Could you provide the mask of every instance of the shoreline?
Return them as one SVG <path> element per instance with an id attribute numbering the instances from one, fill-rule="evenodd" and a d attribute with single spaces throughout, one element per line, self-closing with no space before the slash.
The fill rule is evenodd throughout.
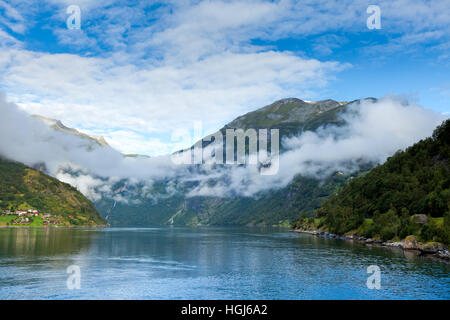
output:
<path id="1" fill-rule="evenodd" d="M 411 252 L 418 256 L 437 259 L 444 262 L 450 263 L 450 253 L 445 245 L 438 243 L 426 244 L 419 242 L 415 236 L 410 236 L 403 240 L 396 242 L 389 240 L 385 241 L 362 237 L 356 234 L 350 235 L 338 235 L 327 232 L 315 230 L 291 229 L 290 232 L 306 234 L 317 237 L 342 240 L 360 243 L 369 246 L 377 246 L 392 249 L 399 249 L 403 251 Z"/>
<path id="2" fill-rule="evenodd" d="M 25 228 L 30 228 L 49 229 L 75 229 L 100 228 L 108 228 L 111 226 L 105 225 L 97 225 L 93 226 L 0 226 L 0 229 L 5 228 L 3 229 L 10 228 L 18 228 L 16 229 Z"/>

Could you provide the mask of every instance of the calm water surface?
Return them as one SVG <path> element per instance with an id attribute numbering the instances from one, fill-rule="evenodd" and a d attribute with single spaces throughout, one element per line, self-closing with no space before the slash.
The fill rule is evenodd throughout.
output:
<path id="1" fill-rule="evenodd" d="M 371 247 L 339 240 L 317 238 L 307 235 L 295 234 L 279 229 L 235 228 L 114 228 L 101 230 L 61 229 L 4 229 L 0 230 L 0 299 L 393 299 L 450 299 L 450 264 L 406 255 L 400 250 Z M 68 290 L 66 283 L 68 276 L 65 271 L 69 265 L 78 265 L 81 269 L 81 290 Z M 381 273 L 381 290 L 369 290 L 366 286 L 367 275 L 366 270 L 369 265 L 379 265 Z"/>

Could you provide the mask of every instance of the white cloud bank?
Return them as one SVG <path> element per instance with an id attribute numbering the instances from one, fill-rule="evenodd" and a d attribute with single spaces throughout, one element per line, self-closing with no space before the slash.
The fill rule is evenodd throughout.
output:
<path id="1" fill-rule="evenodd" d="M 30 116 L 13 103 L 7 102 L 4 95 L 0 93 L 0 155 L 7 158 L 24 163 L 29 166 L 34 166 L 38 164 L 45 164 L 46 170 L 52 175 L 76 187 L 87 196 L 94 200 L 98 200 L 97 189 L 103 192 L 113 192 L 107 187 L 122 179 L 127 179 L 133 182 L 140 180 L 151 186 L 153 180 L 167 178 L 183 172 L 183 168 L 175 168 L 171 161 L 169 156 L 150 158 L 125 158 L 121 153 L 110 147 L 92 147 L 92 142 L 86 139 L 56 131 L 47 126 L 44 122 Z M 77 172 L 79 176 L 71 176 L 66 173 L 67 169 Z"/>
<path id="2" fill-rule="evenodd" d="M 116 190 L 112 190 L 112 185 L 121 179 L 126 179 L 129 186 L 141 184 L 147 186 L 141 189 L 147 191 L 153 182 L 168 179 L 179 182 L 194 181 L 198 182 L 198 186 L 190 190 L 188 196 L 200 195 L 226 197 L 232 195 L 251 196 L 261 191 L 284 187 L 298 174 L 320 178 L 337 171 L 350 172 L 357 170 L 362 162 L 382 163 L 395 152 L 431 135 L 436 126 L 444 120 L 445 116 L 393 97 L 386 97 L 374 103 L 368 100 L 353 104 L 343 116 L 345 124 L 339 127 L 332 125 L 321 128 L 315 132 L 305 132 L 299 136 L 282 141 L 288 150 L 280 155 L 278 174 L 271 176 L 261 176 L 256 166 L 239 167 L 234 165 L 219 168 L 205 165 L 198 170 L 188 166 L 176 166 L 168 156 L 149 158 L 125 158 L 113 148 L 97 148 L 87 151 L 88 142 L 79 138 L 54 131 L 38 120 L 30 117 L 13 103 L 6 102 L 5 97 L 0 95 L 0 155 L 32 166 L 44 162 L 50 174 L 73 185 L 93 200 L 98 200 L 103 195 L 121 200 Z M 67 174 L 66 168 L 79 172 L 77 176 Z M 212 177 L 218 182 L 213 186 L 209 183 Z M 169 183 L 172 193 L 178 187 Z"/>
<path id="3" fill-rule="evenodd" d="M 298 174 L 314 177 L 323 178 L 338 171 L 348 173 L 357 171 L 362 163 L 382 163 L 397 151 L 405 148 L 424 138 L 431 136 L 432 132 L 447 117 L 443 115 L 406 102 L 395 97 L 386 97 L 374 102 L 366 100 L 350 105 L 346 113 L 342 117 L 345 122 L 343 126 L 330 125 L 319 129 L 315 132 L 307 131 L 299 136 L 284 140 L 283 143 L 288 150 L 279 156 L 279 171 L 277 175 L 269 176 L 260 175 L 256 168 L 235 168 L 231 170 L 223 170 L 222 175 L 227 177 L 227 183 L 219 183 L 214 186 L 209 185 L 207 178 L 201 179 L 202 183 L 189 194 L 192 195 L 207 195 L 222 196 L 230 193 L 251 196 L 260 191 L 284 187 Z"/>

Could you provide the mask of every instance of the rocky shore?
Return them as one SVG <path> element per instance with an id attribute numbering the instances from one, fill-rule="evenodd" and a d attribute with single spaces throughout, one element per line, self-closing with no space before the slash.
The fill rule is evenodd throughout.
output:
<path id="1" fill-rule="evenodd" d="M 445 245 L 436 242 L 424 243 L 419 242 L 415 236 L 407 236 L 404 240 L 396 242 L 392 241 L 384 241 L 363 237 L 356 234 L 346 235 L 338 235 L 318 230 L 293 229 L 292 232 L 303 233 L 325 238 L 330 238 L 351 241 L 363 243 L 369 245 L 376 245 L 391 248 L 396 248 L 416 253 L 417 255 L 431 257 L 450 262 L 450 253 L 448 249 Z"/>

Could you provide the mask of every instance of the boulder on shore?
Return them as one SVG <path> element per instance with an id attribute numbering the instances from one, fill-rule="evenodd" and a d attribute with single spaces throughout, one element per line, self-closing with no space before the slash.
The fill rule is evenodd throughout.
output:
<path id="1" fill-rule="evenodd" d="M 390 240 L 385 242 L 382 245 L 389 247 L 396 248 L 402 248 L 403 244 L 402 242 L 394 242 Z"/>
<path id="2" fill-rule="evenodd" d="M 427 254 L 434 254 L 440 251 L 445 251 L 446 249 L 446 248 L 443 244 L 436 242 L 432 242 L 424 244 L 420 246 L 419 245 L 419 249 L 422 253 Z"/>
<path id="3" fill-rule="evenodd" d="M 418 248 L 418 241 L 416 236 L 415 236 L 409 235 L 411 236 L 407 236 L 403 242 L 403 246 L 402 244 L 403 249 L 410 250 L 417 250 Z"/>
<path id="4" fill-rule="evenodd" d="M 443 260 L 450 261 L 450 252 L 447 250 L 441 250 L 443 251 L 438 251 L 434 256 L 438 258 Z"/>

